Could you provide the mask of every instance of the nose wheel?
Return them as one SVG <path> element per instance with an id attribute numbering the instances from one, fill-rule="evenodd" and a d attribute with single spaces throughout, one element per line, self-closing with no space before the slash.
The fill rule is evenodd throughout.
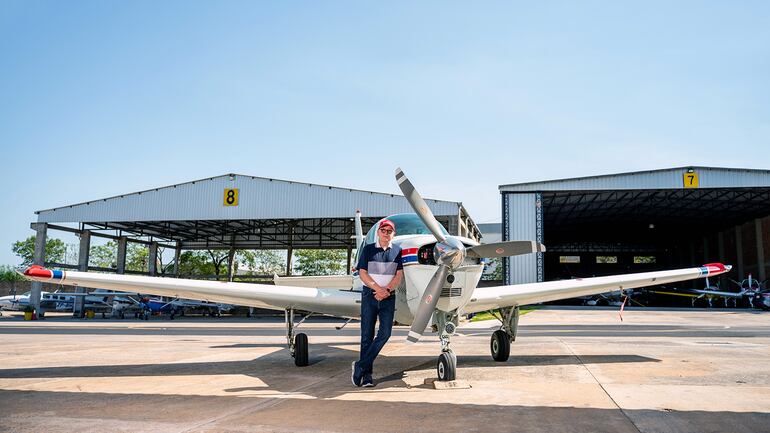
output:
<path id="1" fill-rule="evenodd" d="M 456 363 L 457 365 L 456 357 L 452 351 L 443 352 L 439 357 L 437 364 L 437 373 L 439 381 L 451 381 L 456 379 Z"/>

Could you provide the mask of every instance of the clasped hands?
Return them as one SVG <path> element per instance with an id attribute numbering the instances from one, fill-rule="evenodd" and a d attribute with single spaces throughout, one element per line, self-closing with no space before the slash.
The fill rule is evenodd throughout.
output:
<path id="1" fill-rule="evenodd" d="M 389 297 L 391 293 L 387 288 L 384 288 L 380 286 L 377 286 L 372 289 L 374 294 L 374 296 L 377 301 L 381 301 Z"/>

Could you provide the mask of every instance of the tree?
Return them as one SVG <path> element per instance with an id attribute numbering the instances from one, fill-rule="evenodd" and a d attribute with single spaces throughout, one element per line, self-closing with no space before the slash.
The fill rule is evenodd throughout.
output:
<path id="1" fill-rule="evenodd" d="M 144 244 L 128 243 L 126 254 L 126 271 L 148 272 L 149 254 L 149 249 Z"/>
<path id="2" fill-rule="evenodd" d="M 22 258 L 22 262 L 21 265 L 28 266 L 32 264 L 34 259 L 34 255 L 36 236 L 33 235 L 24 240 L 15 242 L 12 246 L 12 251 L 18 256 Z M 50 238 L 46 240 L 44 261 L 49 262 L 60 263 L 64 261 L 66 248 L 64 242 L 59 239 L 54 239 Z"/>
<path id="3" fill-rule="evenodd" d="M 342 275 L 346 273 L 346 250 L 296 250 L 293 255 L 297 260 L 294 266 L 294 272 L 300 275 L 308 275 L 312 276 L 319 275 Z"/>
<path id="4" fill-rule="evenodd" d="M 114 241 L 110 241 L 103 245 L 91 246 L 89 256 L 89 265 L 92 266 L 104 268 L 117 268 L 117 245 Z"/>
<path id="5" fill-rule="evenodd" d="M 484 273 L 482 275 L 482 280 L 487 281 L 499 281 L 503 280 L 503 273 L 502 258 L 491 258 L 489 260 Z"/>
<path id="6" fill-rule="evenodd" d="M 0 265 L 0 282 L 8 282 L 21 281 L 25 281 L 25 278 L 20 275 L 10 266 Z"/>
<path id="7" fill-rule="evenodd" d="M 271 250 L 237 250 L 234 262 L 234 272 L 243 267 L 250 273 L 258 275 L 264 275 L 283 274 L 285 270 L 285 259 L 279 251 Z"/>
<path id="8" fill-rule="evenodd" d="M 180 255 L 179 270 L 180 275 L 187 276 L 208 276 L 214 274 L 214 266 L 210 263 L 208 254 L 203 251 L 185 251 Z"/>

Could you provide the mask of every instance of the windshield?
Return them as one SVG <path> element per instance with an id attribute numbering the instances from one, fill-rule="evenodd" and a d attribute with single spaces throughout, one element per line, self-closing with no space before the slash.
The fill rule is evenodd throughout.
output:
<path id="1" fill-rule="evenodd" d="M 393 222 L 395 226 L 397 236 L 410 235 L 429 235 L 432 233 L 416 214 L 409 213 L 407 214 L 400 214 L 392 215 L 386 218 Z M 379 226 L 379 222 L 369 230 L 365 239 L 366 244 L 374 243 L 376 232 Z M 441 232 L 445 235 L 449 235 L 443 226 L 439 224 Z"/>

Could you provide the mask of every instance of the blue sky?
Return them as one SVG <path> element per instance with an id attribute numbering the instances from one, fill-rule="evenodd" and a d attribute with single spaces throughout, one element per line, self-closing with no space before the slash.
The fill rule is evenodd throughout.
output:
<path id="1" fill-rule="evenodd" d="M 400 165 L 426 197 L 462 201 L 477 222 L 500 221 L 499 184 L 689 165 L 770 168 L 770 2 L 540 2 L 368 2 L 22 1 L 0 0 L 0 141 L 3 163 L 0 172 L 0 263 L 17 264 L 9 245 L 33 233 L 28 227 L 37 210 L 231 172 L 397 193 L 393 172 Z"/>

